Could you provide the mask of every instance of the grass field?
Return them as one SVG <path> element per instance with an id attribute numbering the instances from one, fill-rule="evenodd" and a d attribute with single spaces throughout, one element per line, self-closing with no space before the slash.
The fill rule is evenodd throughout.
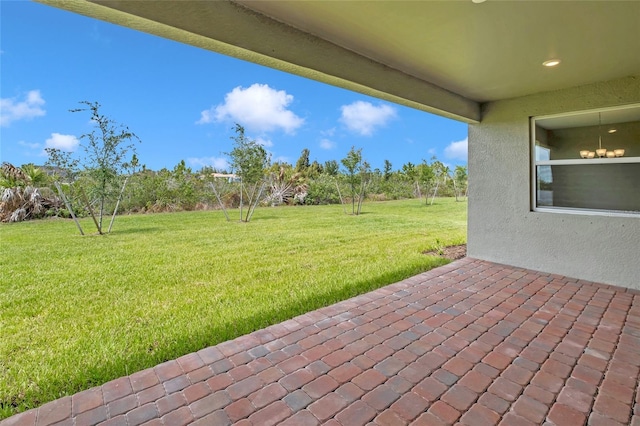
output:
<path id="1" fill-rule="evenodd" d="M 119 216 L 110 235 L 80 237 L 72 220 L 49 220 L 0 225 L 0 418 L 76 392 L 281 321 L 294 316 L 379 287 L 446 263 L 445 259 L 421 254 L 424 250 L 466 242 L 466 202 L 438 198 L 433 206 L 424 206 L 424 201 L 410 200 L 364 204 L 362 216 L 345 215 L 341 206 L 259 208 L 250 223 L 228 222 L 219 211 Z M 90 219 L 82 221 L 85 230 L 91 230 Z"/>

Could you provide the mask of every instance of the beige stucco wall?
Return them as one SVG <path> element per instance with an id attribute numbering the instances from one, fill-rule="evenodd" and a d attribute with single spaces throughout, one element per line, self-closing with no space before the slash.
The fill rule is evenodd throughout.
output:
<path id="1" fill-rule="evenodd" d="M 531 212 L 530 189 L 530 154 L 529 121 L 530 116 L 547 115 L 627 104 L 640 102 L 640 75 L 618 80 L 490 103 L 483 106 L 483 118 L 480 124 L 469 126 L 469 201 L 468 256 L 592 281 L 640 289 L 640 217 L 622 217 L 541 212 Z"/>

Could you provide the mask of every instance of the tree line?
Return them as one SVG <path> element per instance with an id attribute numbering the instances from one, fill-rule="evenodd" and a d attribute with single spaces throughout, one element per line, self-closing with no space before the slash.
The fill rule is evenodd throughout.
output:
<path id="1" fill-rule="evenodd" d="M 72 112 L 88 112 L 95 126 L 92 132 L 81 136 L 81 149 L 76 154 L 47 148 L 48 160 L 42 167 L 29 164 L 18 167 L 4 162 L 0 171 L 0 221 L 11 222 L 55 216 L 73 218 L 91 216 L 99 233 L 109 232 L 116 214 L 222 209 L 230 220 L 227 209 L 240 208 L 240 220 L 249 221 L 257 205 L 296 205 L 343 204 L 345 213 L 358 215 L 364 202 L 413 198 L 420 198 L 428 205 L 438 196 L 465 198 L 467 191 L 467 168 L 459 165 L 452 170 L 434 157 L 416 164 L 408 162 L 395 169 L 390 161 L 385 160 L 383 169 L 372 169 L 360 148 L 353 147 L 343 159 L 323 162 L 310 161 L 310 149 L 304 148 L 295 164 L 279 161 L 272 162 L 264 147 L 246 136 L 243 126 L 236 124 L 232 151 L 228 153 L 230 170 L 220 170 L 207 166 L 194 171 L 182 159 L 171 169 L 152 170 L 141 164 L 136 154 L 135 145 L 140 141 L 133 132 L 100 113 L 98 103 L 82 102 L 83 107 Z M 110 217 L 108 229 L 105 220 Z M 84 232 L 76 220 L 79 231 Z"/>

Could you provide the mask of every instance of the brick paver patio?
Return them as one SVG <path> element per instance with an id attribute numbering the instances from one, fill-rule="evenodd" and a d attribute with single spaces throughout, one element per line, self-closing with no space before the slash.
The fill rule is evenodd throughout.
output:
<path id="1" fill-rule="evenodd" d="M 123 425 L 229 425 L 405 425 L 461 424 L 466 425 L 640 425 L 640 292 L 466 258 L 415 277 L 156 366 L 4 420 L 1 425 Z"/>

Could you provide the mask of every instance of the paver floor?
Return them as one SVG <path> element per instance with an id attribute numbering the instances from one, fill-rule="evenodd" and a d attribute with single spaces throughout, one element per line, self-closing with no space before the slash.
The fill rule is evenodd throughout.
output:
<path id="1" fill-rule="evenodd" d="M 640 425 L 640 292 L 466 258 L 406 280 L 162 364 L 4 420 L 0 425 L 94 425 L 184 425 L 274 425 L 432 425 L 451 424 L 474 425 Z"/>

